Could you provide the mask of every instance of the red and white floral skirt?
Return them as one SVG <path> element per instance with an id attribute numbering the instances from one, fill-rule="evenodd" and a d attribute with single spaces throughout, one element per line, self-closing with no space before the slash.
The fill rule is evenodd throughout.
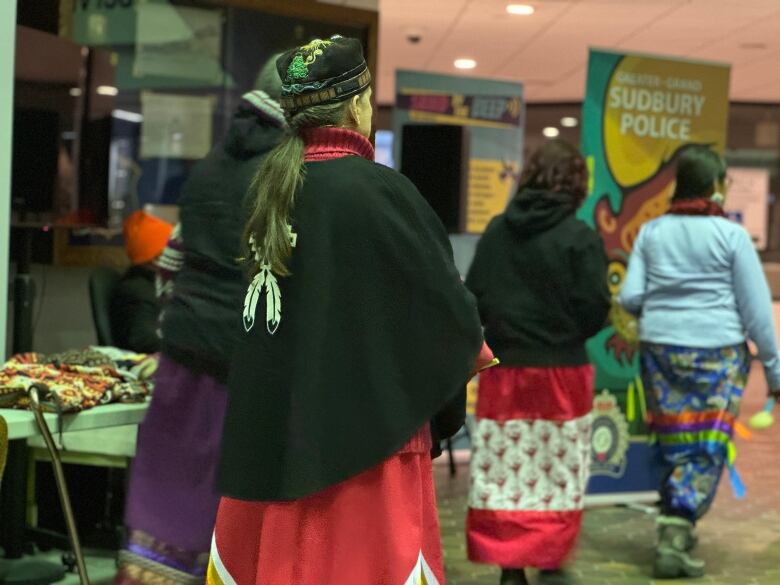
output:
<path id="1" fill-rule="evenodd" d="M 593 389 L 593 370 L 591 366 L 576 367 L 529 368 L 495 367 L 480 374 L 476 427 L 472 437 L 471 481 L 467 527 L 468 554 L 471 561 L 493 564 L 506 568 L 559 569 L 574 547 L 581 526 L 583 503 L 588 477 Z"/>
<path id="2" fill-rule="evenodd" d="M 218 513 L 208 572 L 208 585 L 444 585 L 444 578 L 440 536 L 432 472 L 430 431 L 427 426 L 400 451 L 382 463 L 349 480 L 309 497 L 289 502 L 248 502 L 223 497 Z"/>

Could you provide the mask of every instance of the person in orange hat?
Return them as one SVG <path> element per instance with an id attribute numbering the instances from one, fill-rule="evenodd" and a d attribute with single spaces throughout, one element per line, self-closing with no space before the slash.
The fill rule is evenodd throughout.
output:
<path id="1" fill-rule="evenodd" d="M 172 225 L 140 209 L 128 217 L 124 226 L 126 250 L 132 265 L 122 277 L 112 298 L 111 307 L 111 319 L 114 342 L 118 347 L 140 353 L 157 353 L 160 349 L 160 338 L 158 334 L 158 324 L 161 307 L 155 291 L 155 262 L 165 248 L 173 230 Z"/>

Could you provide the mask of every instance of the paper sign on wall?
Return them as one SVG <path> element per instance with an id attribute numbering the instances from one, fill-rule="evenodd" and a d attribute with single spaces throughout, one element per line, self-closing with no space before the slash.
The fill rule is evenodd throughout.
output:
<path id="1" fill-rule="evenodd" d="M 143 92 L 141 98 L 143 119 L 141 131 L 141 150 L 140 155 L 142 159 L 160 158 L 201 159 L 211 150 L 214 101 L 212 97 L 192 96 Z"/>
<path id="2" fill-rule="evenodd" d="M 728 173 L 731 183 L 725 205 L 725 210 L 733 220 L 743 225 L 750 235 L 757 249 L 764 250 L 767 245 L 768 198 L 769 194 L 770 174 L 767 169 L 759 168 L 752 168 L 730 167 Z"/>

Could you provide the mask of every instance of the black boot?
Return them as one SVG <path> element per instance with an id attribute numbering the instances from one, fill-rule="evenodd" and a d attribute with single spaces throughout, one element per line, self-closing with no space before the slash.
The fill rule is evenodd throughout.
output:
<path id="1" fill-rule="evenodd" d="M 558 569 L 556 570 L 544 570 L 540 571 L 539 580 L 539 585 L 573 585 L 574 583 L 573 576 L 563 569 Z"/>
<path id="2" fill-rule="evenodd" d="M 529 585 L 525 574 L 524 569 L 502 569 L 500 585 Z"/>
<path id="3" fill-rule="evenodd" d="M 704 576 L 704 562 L 691 556 L 689 552 L 696 546 L 697 541 L 693 524 L 684 518 L 672 516 L 661 516 L 658 521 L 659 531 L 659 537 L 654 568 L 654 576 L 659 579 L 692 578 Z"/>

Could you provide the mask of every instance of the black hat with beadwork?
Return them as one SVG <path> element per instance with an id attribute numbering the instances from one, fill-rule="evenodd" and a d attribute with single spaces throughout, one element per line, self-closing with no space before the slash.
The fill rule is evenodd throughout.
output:
<path id="1" fill-rule="evenodd" d="M 371 81 L 371 75 L 365 60 L 361 43 L 358 39 L 334 36 L 327 40 L 316 39 L 307 44 L 282 54 L 277 61 L 277 69 L 282 80 L 281 106 L 289 114 L 311 106 L 337 103 L 362 92 L 368 87 Z"/>

